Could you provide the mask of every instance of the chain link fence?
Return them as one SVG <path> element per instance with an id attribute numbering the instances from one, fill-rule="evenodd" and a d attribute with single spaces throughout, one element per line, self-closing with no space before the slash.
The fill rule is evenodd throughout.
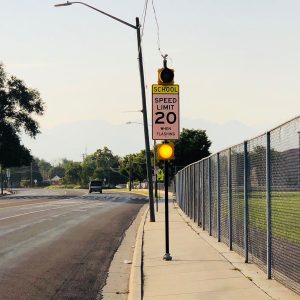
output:
<path id="1" fill-rule="evenodd" d="M 268 279 L 274 278 L 281 282 L 291 289 L 300 294 L 300 116 L 291 120 L 262 135 L 214 154 L 202 160 L 185 167 L 176 174 L 175 181 L 177 202 L 183 211 L 196 223 L 214 237 L 228 245 L 229 249 L 237 252 L 245 258 L 245 263 L 253 262 L 266 272 Z"/>

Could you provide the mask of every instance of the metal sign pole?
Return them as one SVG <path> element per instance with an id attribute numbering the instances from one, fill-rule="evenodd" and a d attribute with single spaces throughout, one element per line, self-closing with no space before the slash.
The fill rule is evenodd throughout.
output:
<path id="1" fill-rule="evenodd" d="M 164 176 L 165 194 L 165 236 L 166 248 L 166 252 L 163 258 L 163 259 L 167 261 L 171 261 L 172 259 L 172 257 L 169 252 L 169 220 L 168 201 L 168 188 L 169 176 L 168 171 L 169 165 L 167 160 L 165 160 L 164 163 Z"/>

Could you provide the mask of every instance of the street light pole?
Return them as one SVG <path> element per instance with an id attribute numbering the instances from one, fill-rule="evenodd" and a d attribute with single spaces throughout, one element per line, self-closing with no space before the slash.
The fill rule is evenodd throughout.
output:
<path id="1" fill-rule="evenodd" d="M 3 175 L 3 169 L 1 164 L 0 166 L 0 170 L 1 174 L 0 172 L 1 182 L 1 195 L 3 195 L 3 183 L 4 182 L 3 178 L 4 180 Z"/>
<path id="2" fill-rule="evenodd" d="M 150 148 L 149 138 L 148 123 L 147 116 L 146 99 L 145 86 L 144 77 L 143 62 L 141 44 L 140 26 L 139 22 L 139 18 L 137 16 L 136 21 L 137 39 L 138 47 L 140 78 L 142 98 L 142 108 L 144 128 L 145 143 L 146 157 L 147 170 L 148 182 L 149 200 L 150 208 L 150 220 L 151 222 L 155 222 L 154 206 L 153 193 L 153 185 L 152 176 Z"/>
<path id="3" fill-rule="evenodd" d="M 155 222 L 154 204 L 153 195 L 153 186 L 151 166 L 151 161 L 150 148 L 148 127 L 147 114 L 146 98 L 144 77 L 143 62 L 141 44 L 141 39 L 139 19 L 137 16 L 136 21 L 136 25 L 133 25 L 116 17 L 109 14 L 98 9 L 83 2 L 70 2 L 68 1 L 65 3 L 53 5 L 56 7 L 67 6 L 74 4 L 81 4 L 88 7 L 109 17 L 115 20 L 136 30 L 137 32 L 138 55 L 139 61 L 140 81 L 141 85 L 142 101 L 142 108 L 144 129 L 145 143 L 146 161 L 148 181 L 149 187 L 148 186 L 149 196 L 150 220 L 151 222 Z"/>
<path id="4" fill-rule="evenodd" d="M 132 187 L 132 162 L 131 153 L 129 156 L 129 191 L 131 191 Z"/>

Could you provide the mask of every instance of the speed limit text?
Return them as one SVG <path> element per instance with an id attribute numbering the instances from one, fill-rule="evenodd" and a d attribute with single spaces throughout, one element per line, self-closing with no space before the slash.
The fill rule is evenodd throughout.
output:
<path id="1" fill-rule="evenodd" d="M 171 97 L 156 97 L 154 100 L 156 105 L 156 109 L 159 110 L 173 110 L 178 100 L 177 98 Z"/>

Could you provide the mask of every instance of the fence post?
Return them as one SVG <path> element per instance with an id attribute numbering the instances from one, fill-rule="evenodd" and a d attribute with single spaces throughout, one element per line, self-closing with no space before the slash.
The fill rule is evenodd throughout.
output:
<path id="1" fill-rule="evenodd" d="M 208 160 L 208 189 L 209 207 L 209 234 L 211 237 L 212 233 L 212 208 L 212 203 L 211 186 L 211 157 L 209 157 Z"/>
<path id="2" fill-rule="evenodd" d="M 180 195 L 180 180 L 179 182 L 180 178 L 180 174 L 178 173 L 176 176 L 176 185 L 177 183 L 176 190 L 176 200 L 178 204 L 179 204 L 179 200 L 178 202 L 177 199 L 179 199 Z"/>
<path id="3" fill-rule="evenodd" d="M 186 213 L 187 217 L 189 215 L 189 211 L 188 208 L 189 210 L 188 201 L 189 197 L 188 196 L 188 168 L 186 168 L 185 171 L 185 189 L 186 205 Z"/>
<path id="4" fill-rule="evenodd" d="M 185 214 L 187 214 L 187 204 L 186 189 L 186 169 L 184 169 L 183 172 L 183 179 L 184 187 L 183 191 L 184 207 Z"/>
<path id="5" fill-rule="evenodd" d="M 184 202 L 183 205 L 184 203 L 185 214 L 187 214 L 187 202 L 186 198 L 187 200 L 186 189 L 186 170 L 184 170 L 183 175 L 183 188 L 184 186 L 183 193 Z"/>
<path id="6" fill-rule="evenodd" d="M 188 217 L 189 215 L 189 190 L 188 181 L 189 183 L 188 178 L 188 166 L 186 169 L 186 199 L 187 211 L 186 213 Z"/>
<path id="7" fill-rule="evenodd" d="M 181 207 L 183 211 L 184 209 L 183 194 L 184 187 L 184 183 L 183 179 L 184 179 L 183 175 L 183 171 L 181 169 L 180 178 L 180 186 L 181 184 L 180 191 L 181 189 L 180 193 L 181 201 Z"/>
<path id="8" fill-rule="evenodd" d="M 205 181 L 204 176 L 204 160 L 202 160 L 202 229 L 205 230 L 205 200 L 204 185 Z"/>
<path id="9" fill-rule="evenodd" d="M 244 143 L 244 247 L 245 263 L 248 263 L 248 144 L 246 140 Z"/>
<path id="10" fill-rule="evenodd" d="M 195 176 L 194 171 L 194 163 L 191 168 L 192 186 L 192 190 L 193 198 L 192 196 L 193 202 L 193 213 L 192 218 L 193 216 L 193 221 L 195 221 L 195 186 L 194 182 L 195 184 L 194 178 L 195 180 L 194 174 Z"/>
<path id="11" fill-rule="evenodd" d="M 193 166 L 193 183 L 194 199 L 194 222 L 196 222 L 197 208 L 196 193 L 196 163 L 194 163 Z"/>
<path id="12" fill-rule="evenodd" d="M 270 140 L 270 132 L 267 132 L 266 136 L 267 140 L 266 151 L 266 188 L 267 220 L 267 275 L 268 279 L 271 279 L 271 271 L 272 273 L 271 266 L 271 259 L 272 251 L 271 238 L 272 234 L 271 229 L 271 161 Z"/>
<path id="13" fill-rule="evenodd" d="M 183 211 L 182 202 L 182 173 L 180 170 L 179 177 L 179 181 L 178 179 L 179 184 L 178 182 L 180 192 L 179 193 L 179 199 L 180 207 Z"/>
<path id="14" fill-rule="evenodd" d="M 219 243 L 221 239 L 221 234 L 220 225 L 221 221 L 220 210 L 221 203 L 220 198 L 221 197 L 220 192 L 220 156 L 218 152 L 217 155 L 217 238 Z"/>
<path id="15" fill-rule="evenodd" d="M 181 174 L 179 171 L 178 176 L 178 203 L 181 209 L 182 209 L 181 204 Z"/>
<path id="16" fill-rule="evenodd" d="M 191 217 L 191 212 L 192 208 L 191 201 L 192 197 L 191 199 L 191 182 L 190 177 L 191 179 L 190 172 L 190 166 L 188 166 L 188 193 L 189 197 L 188 195 L 189 203 L 189 213 L 188 215 L 190 219 Z"/>
<path id="17" fill-rule="evenodd" d="M 201 211 L 201 205 L 200 207 L 201 200 L 200 202 L 201 196 L 200 197 L 201 188 L 201 162 L 199 162 L 198 165 L 198 182 L 199 186 L 198 191 L 198 226 L 200 226 L 200 221 Z"/>
<path id="18" fill-rule="evenodd" d="M 182 186 L 181 191 L 181 203 L 183 211 L 185 212 L 185 208 L 184 193 L 184 187 L 185 189 L 184 185 L 185 181 L 184 183 L 184 170 L 181 170 L 181 182 Z"/>
<path id="19" fill-rule="evenodd" d="M 228 153 L 228 221 L 229 233 L 228 231 L 229 237 L 229 249 L 231 252 L 232 248 L 232 183 L 231 160 L 231 148 L 229 148 Z"/>
<path id="20" fill-rule="evenodd" d="M 191 172 L 191 166 L 189 166 L 188 169 L 189 171 L 188 172 L 189 188 L 189 216 L 191 220 L 192 218 L 192 207 L 193 209 L 192 200 L 193 200 L 192 197 L 192 187 Z"/>
<path id="21" fill-rule="evenodd" d="M 189 195 L 190 203 L 189 201 L 190 208 L 190 212 L 189 216 L 191 220 L 192 218 L 193 202 L 192 191 L 192 187 L 191 172 L 192 174 L 191 169 L 193 167 L 189 166 Z"/>
<path id="22" fill-rule="evenodd" d="M 190 216 L 190 187 L 189 172 L 189 167 L 187 167 L 187 194 L 188 208 L 188 212 L 187 214 L 189 218 Z"/>
<path id="23" fill-rule="evenodd" d="M 188 168 L 186 168 L 185 173 L 185 178 L 186 194 L 186 211 L 187 217 L 189 213 L 188 208 L 189 210 L 188 199 Z"/>

